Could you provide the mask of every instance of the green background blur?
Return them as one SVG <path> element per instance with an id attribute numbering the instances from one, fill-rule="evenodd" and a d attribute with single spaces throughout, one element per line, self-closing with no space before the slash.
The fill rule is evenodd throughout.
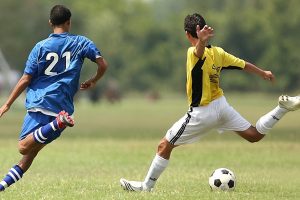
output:
<path id="1" fill-rule="evenodd" d="M 232 71 L 223 73 L 222 80 L 222 89 L 233 91 L 258 91 L 278 93 L 293 92 L 299 92 L 300 80 L 300 72 L 299 67 L 300 59 L 298 47 L 300 46 L 300 23 L 299 0 L 271 0 L 267 1 L 255 0 L 165 0 L 64 0 L 60 1 L 34 0 L 1 0 L 0 9 L 0 48 L 11 67 L 21 73 L 28 55 L 35 43 L 47 37 L 51 32 L 48 22 L 50 9 L 54 4 L 64 4 L 72 10 L 72 33 L 84 35 L 93 40 L 109 63 L 110 67 L 101 85 L 97 87 L 99 93 L 113 81 L 124 94 L 131 91 L 143 92 L 154 91 L 162 92 L 167 91 L 184 93 L 185 85 L 185 73 L 186 51 L 190 44 L 186 40 L 183 28 L 183 20 L 186 15 L 198 12 L 204 16 L 207 23 L 215 29 L 215 35 L 210 44 L 223 47 L 227 51 L 239 57 L 256 64 L 265 69 L 272 70 L 278 79 L 275 85 L 268 84 L 253 75 Z M 83 71 L 82 80 L 94 73 L 95 67 L 91 62 L 86 62 Z"/>

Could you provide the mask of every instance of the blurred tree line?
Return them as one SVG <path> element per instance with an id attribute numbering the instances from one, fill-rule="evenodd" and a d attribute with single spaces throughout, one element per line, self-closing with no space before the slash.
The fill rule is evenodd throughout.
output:
<path id="1" fill-rule="evenodd" d="M 159 90 L 177 91 L 184 92 L 185 86 L 185 73 L 186 51 L 190 44 L 186 40 L 183 28 L 183 20 L 186 15 L 198 12 L 204 16 L 208 24 L 214 28 L 215 36 L 211 41 L 212 45 L 220 46 L 230 53 L 260 66 L 265 69 L 272 70 L 277 78 L 275 85 L 267 83 L 252 75 L 238 71 L 225 71 L 222 76 L 222 86 L 225 90 L 282 92 L 299 91 L 300 81 L 300 72 L 299 68 L 300 58 L 298 48 L 300 44 L 300 14 L 298 10 L 300 6 L 300 0 L 271 0 L 267 1 L 255 0 L 152 0 L 63 0 L 59 1 L 37 0 L 1 0 L 0 9 L 0 47 L 13 68 L 22 71 L 28 55 L 35 43 L 47 37 L 51 32 L 48 22 L 50 8 L 56 4 L 64 4 L 72 10 L 72 33 L 85 35 L 94 41 L 100 49 L 104 57 L 108 60 L 110 67 L 103 81 L 102 85 L 111 80 L 117 80 L 123 92 L 134 90 L 138 91 Z M 86 62 L 83 71 L 82 79 L 86 78 L 96 69 L 92 63 Z"/>

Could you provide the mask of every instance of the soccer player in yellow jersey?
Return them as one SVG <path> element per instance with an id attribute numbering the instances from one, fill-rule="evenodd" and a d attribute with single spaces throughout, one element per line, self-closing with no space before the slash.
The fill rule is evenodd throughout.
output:
<path id="1" fill-rule="evenodd" d="M 266 134 L 287 112 L 296 110 L 300 108 L 300 96 L 291 97 L 286 95 L 279 96 L 279 105 L 259 119 L 254 127 L 245 119 L 232 107 L 227 102 L 222 90 L 219 86 L 220 78 L 220 73 L 222 69 L 238 69 L 255 74 L 268 81 L 274 81 L 274 76 L 271 71 L 266 71 L 261 69 L 255 65 L 238 58 L 224 51 L 222 48 L 208 45 L 208 41 L 213 35 L 213 28 L 207 26 L 203 17 L 196 13 L 186 17 L 184 23 L 185 34 L 192 46 L 187 50 L 187 64 L 186 69 L 187 81 L 186 85 L 188 101 L 190 108 L 188 112 L 168 130 L 165 136 L 160 142 L 155 156 L 144 181 L 129 181 L 124 178 L 120 179 L 121 186 L 126 190 L 133 191 L 151 191 L 160 175 L 164 171 L 168 164 L 171 153 L 174 147 L 185 144 L 192 143 L 196 141 L 211 129 L 217 129 L 221 131 L 227 130 L 234 131 L 243 138 L 250 142 L 259 142 Z"/>

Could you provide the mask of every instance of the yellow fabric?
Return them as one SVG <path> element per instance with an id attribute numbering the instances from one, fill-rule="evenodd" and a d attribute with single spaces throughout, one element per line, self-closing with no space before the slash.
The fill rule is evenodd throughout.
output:
<path id="1" fill-rule="evenodd" d="M 187 65 L 186 63 L 187 81 L 186 86 L 188 101 L 190 106 L 203 106 L 208 104 L 212 101 L 218 98 L 223 95 L 223 90 L 219 87 L 220 77 L 220 73 L 222 69 L 234 69 L 232 68 L 243 69 L 245 66 L 245 61 L 234 56 L 224 51 L 222 48 L 210 46 L 205 48 L 205 50 L 202 59 L 199 59 L 194 53 L 195 47 L 190 47 L 187 52 Z"/>

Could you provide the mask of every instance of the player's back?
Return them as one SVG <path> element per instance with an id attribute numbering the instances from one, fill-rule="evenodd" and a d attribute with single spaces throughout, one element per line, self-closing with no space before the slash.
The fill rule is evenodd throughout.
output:
<path id="1" fill-rule="evenodd" d="M 99 52 L 90 40 L 82 36 L 74 35 L 67 33 L 60 34 L 52 34 L 46 39 L 38 43 L 37 44 L 32 51 L 26 64 L 25 73 L 32 75 L 32 82 L 28 88 L 26 105 L 27 109 L 34 107 L 40 107 L 55 112 L 59 112 L 59 110 L 66 110 L 70 113 L 73 113 L 73 98 L 78 89 L 81 68 L 85 57 L 86 57 L 92 60 L 96 58 L 96 53 L 90 53 L 93 52 Z M 92 48 L 95 48 L 95 51 L 91 51 Z"/>

